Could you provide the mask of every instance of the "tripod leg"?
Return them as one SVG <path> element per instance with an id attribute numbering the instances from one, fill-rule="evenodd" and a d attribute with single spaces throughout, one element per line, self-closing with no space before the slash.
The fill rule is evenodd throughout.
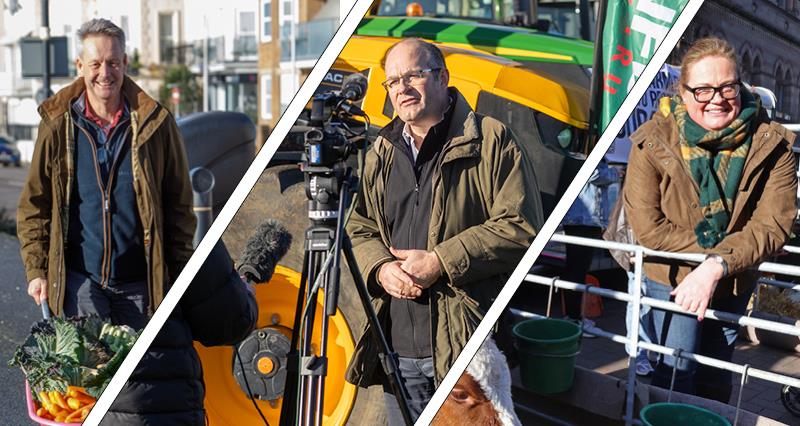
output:
<path id="1" fill-rule="evenodd" d="M 307 249 L 304 253 L 300 285 L 298 292 L 295 314 L 291 339 L 290 351 L 287 356 L 287 372 L 283 395 L 283 403 L 281 409 L 279 426 L 292 426 L 296 423 L 298 411 L 297 410 L 298 374 L 299 352 L 297 346 L 300 332 L 301 312 L 303 305 L 309 270 L 310 253 Z"/>
<path id="2" fill-rule="evenodd" d="M 348 235 L 342 235 L 342 248 L 352 276 L 353 276 L 358 293 L 372 331 L 373 338 L 382 350 L 382 356 L 381 363 L 390 385 L 398 404 L 406 425 L 410 426 L 414 424 L 409 408 L 404 387 L 403 387 L 397 364 L 397 355 L 391 351 L 383 331 L 380 326 L 380 322 L 370 300 L 367 287 L 356 265 L 357 265 L 352 249 L 352 245 Z"/>

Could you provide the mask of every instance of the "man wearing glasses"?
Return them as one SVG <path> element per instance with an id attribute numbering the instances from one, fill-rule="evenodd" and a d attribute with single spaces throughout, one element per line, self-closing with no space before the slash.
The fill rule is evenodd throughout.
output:
<path id="1" fill-rule="evenodd" d="M 393 46 L 386 54 L 384 85 L 397 117 L 382 129 L 367 156 L 361 191 L 347 229 L 351 237 L 359 266 L 370 288 L 374 304 L 393 350 L 399 355 L 399 367 L 414 419 L 418 417 L 513 269 L 519 261 L 542 223 L 539 193 L 531 166 L 509 132 L 498 120 L 476 114 L 458 90 L 448 86 L 449 74 L 441 51 L 434 45 L 418 39 L 406 39 Z M 383 383 L 375 349 L 368 330 L 360 341 L 347 373 L 347 380 L 362 387 Z M 390 426 L 404 423 L 395 399 L 384 382 L 386 407 Z"/>
<path id="2" fill-rule="evenodd" d="M 191 254 L 195 220 L 191 210 L 191 192 L 183 143 L 172 115 L 125 76 L 128 62 L 125 52 L 125 34 L 109 20 L 95 19 L 84 24 L 77 33 L 81 48 L 76 63 L 80 78 L 41 104 L 39 111 L 42 119 L 28 177 L 21 196 L 18 211 L 18 234 L 28 283 L 28 293 L 38 304 L 45 300 L 56 315 L 73 316 L 95 313 L 116 323 L 142 329 L 149 313 L 155 310 L 169 285 L 176 277 Z"/>

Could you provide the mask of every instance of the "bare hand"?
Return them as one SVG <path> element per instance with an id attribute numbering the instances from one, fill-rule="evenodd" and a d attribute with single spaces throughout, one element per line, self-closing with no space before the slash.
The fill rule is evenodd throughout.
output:
<path id="1" fill-rule="evenodd" d="M 28 283 L 28 287 L 27 291 L 29 295 L 33 298 L 37 305 L 40 305 L 42 301 L 47 299 L 47 289 L 48 283 L 46 278 L 35 278 Z"/>
<path id="2" fill-rule="evenodd" d="M 420 296 L 422 292 L 422 288 L 414 284 L 412 277 L 407 274 L 401 267 L 401 262 L 397 260 L 382 264 L 378 271 L 378 282 L 390 296 L 401 299 L 413 299 Z"/>
<path id="3" fill-rule="evenodd" d="M 402 250 L 390 248 L 391 253 L 397 258 L 402 261 L 402 270 L 406 272 L 413 279 L 414 283 L 423 288 L 428 288 L 442 275 L 441 264 L 438 257 L 435 252 L 430 252 L 423 250 Z"/>
<path id="4" fill-rule="evenodd" d="M 692 313 L 696 313 L 699 321 L 703 321 L 706 309 L 709 305 L 718 282 L 721 278 L 723 274 L 722 266 L 710 259 L 703 262 L 688 275 L 684 279 L 670 294 L 675 296 L 675 303 L 679 305 L 686 311 Z"/>

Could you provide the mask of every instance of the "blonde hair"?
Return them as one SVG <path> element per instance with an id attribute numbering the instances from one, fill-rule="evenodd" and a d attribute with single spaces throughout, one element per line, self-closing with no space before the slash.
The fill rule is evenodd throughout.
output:
<path id="1" fill-rule="evenodd" d="M 689 48 L 683 57 L 680 68 L 681 73 L 679 82 L 681 90 L 685 86 L 688 80 L 689 68 L 694 64 L 707 57 L 719 57 L 727 59 L 733 63 L 736 70 L 737 78 L 741 75 L 740 71 L 739 60 L 733 47 L 725 40 L 715 37 L 707 37 L 696 40 Z"/>

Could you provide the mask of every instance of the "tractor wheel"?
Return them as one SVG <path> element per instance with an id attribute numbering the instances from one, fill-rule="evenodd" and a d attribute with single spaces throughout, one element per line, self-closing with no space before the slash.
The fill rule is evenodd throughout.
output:
<path id="1" fill-rule="evenodd" d="M 303 176 L 296 165 L 267 167 L 222 237 L 235 262 L 247 241 L 259 224 L 268 219 L 277 219 L 293 236 L 292 246 L 281 262 L 281 266 L 270 283 L 256 286 L 259 309 L 259 330 L 255 331 L 249 346 L 252 350 L 259 336 L 285 343 L 281 336 L 268 329 L 279 329 L 286 337 L 291 333 L 297 292 L 295 282 L 299 283 L 303 257 L 304 234 L 310 223 L 307 218 L 307 206 Z M 339 313 L 331 322 L 332 331 L 329 335 L 329 364 L 325 392 L 325 424 L 337 425 L 348 424 L 385 424 L 385 419 L 382 388 L 378 386 L 368 389 L 358 388 L 343 381 L 344 368 L 352 355 L 352 346 L 363 329 L 366 319 L 346 263 L 342 260 L 341 286 L 339 297 Z M 258 424 L 263 423 L 243 387 L 237 384 L 232 371 L 241 370 L 231 348 L 204 348 L 198 346 L 207 382 L 206 406 L 211 425 L 244 424 Z M 269 401 L 256 401 L 270 424 L 277 424 L 282 398 Z M 272 360 L 277 357 L 270 354 L 271 359 L 263 363 L 250 359 L 251 371 L 262 367 L 275 368 Z M 208 379 L 214 375 L 213 383 L 225 382 L 224 391 L 214 392 Z M 250 351 L 264 354 L 270 352 L 262 348 Z M 242 414 L 234 416 L 237 411 Z"/>

